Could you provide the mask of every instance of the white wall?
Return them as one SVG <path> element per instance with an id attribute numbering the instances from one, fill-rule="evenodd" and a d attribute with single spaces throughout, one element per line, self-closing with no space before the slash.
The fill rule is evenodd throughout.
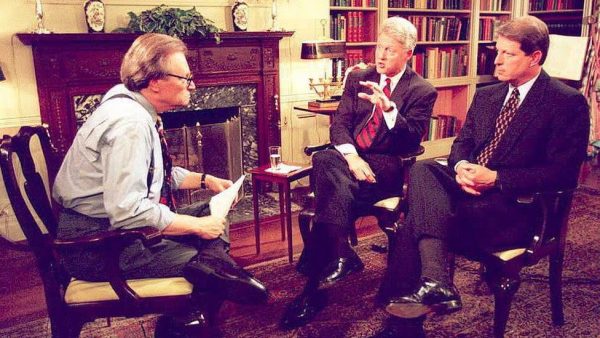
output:
<path id="1" fill-rule="evenodd" d="M 277 0 L 278 22 L 284 29 L 296 32 L 292 37 L 283 39 L 280 45 L 280 77 L 282 112 L 282 143 L 285 161 L 307 160 L 292 154 L 299 137 L 294 140 L 293 133 L 307 139 L 322 139 L 327 136 L 316 136 L 309 132 L 298 132 L 297 128 L 301 126 L 316 130 L 317 125 L 323 127 L 323 119 L 312 119 L 301 124 L 294 118 L 293 105 L 297 102 L 302 102 L 316 98 L 308 89 L 308 77 L 318 77 L 324 66 L 323 62 L 300 60 L 300 43 L 305 40 L 314 40 L 322 35 L 321 19 L 328 19 L 329 0 Z M 0 0 L 0 64 L 7 80 L 0 83 L 0 134 L 12 134 L 18 126 L 40 123 L 38 98 L 31 49 L 20 42 L 14 33 L 31 31 L 35 24 L 35 0 Z M 193 6 L 205 17 L 214 21 L 217 26 L 227 31 L 233 30 L 230 9 L 235 0 L 176 0 L 168 1 L 132 0 L 104 0 L 106 11 L 106 31 L 109 32 L 118 27 L 125 27 L 128 21 L 127 12 L 132 11 L 137 13 L 163 3 L 172 7 L 189 8 Z M 84 0 L 42 0 L 45 15 L 43 20 L 47 29 L 58 33 L 87 33 L 83 10 Z M 271 0 L 246 0 L 250 8 L 249 31 L 265 31 L 271 26 Z M 12 218 L 6 218 L 11 213 L 4 189 L 0 189 L 0 235 L 11 240 L 24 239 L 15 228 L 16 224 Z"/>

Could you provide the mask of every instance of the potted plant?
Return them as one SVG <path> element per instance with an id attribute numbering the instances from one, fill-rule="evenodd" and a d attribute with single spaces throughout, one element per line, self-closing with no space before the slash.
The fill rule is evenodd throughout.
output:
<path id="1" fill-rule="evenodd" d="M 189 10 L 185 10 L 178 8 L 171 8 L 167 7 L 163 4 L 152 9 L 143 11 L 138 15 L 132 12 L 128 13 L 130 20 L 128 26 L 124 28 L 118 28 L 113 32 L 135 33 L 142 32 L 146 33 L 149 32 L 166 34 L 179 37 L 198 35 L 202 37 L 213 37 L 217 42 L 221 42 L 219 34 L 222 30 L 214 25 L 214 22 L 206 18 L 193 7 Z"/>

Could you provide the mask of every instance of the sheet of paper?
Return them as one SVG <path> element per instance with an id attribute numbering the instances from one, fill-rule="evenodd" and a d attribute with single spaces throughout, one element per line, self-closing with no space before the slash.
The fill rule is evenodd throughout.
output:
<path id="1" fill-rule="evenodd" d="M 550 34 L 550 44 L 547 58 L 542 68 L 551 76 L 563 79 L 579 81 L 581 79 L 582 71 L 587 50 L 588 37 L 561 36 L 563 35 Z"/>
<path id="2" fill-rule="evenodd" d="M 242 185 L 246 175 L 242 175 L 234 184 L 225 190 L 212 197 L 209 203 L 209 207 L 211 215 L 226 217 L 238 195 L 238 193 Z"/>
<path id="3" fill-rule="evenodd" d="M 281 162 L 278 168 L 269 168 L 264 170 L 267 172 L 273 173 L 278 174 L 276 173 L 282 174 L 286 174 L 296 170 L 298 170 L 302 168 L 301 166 L 290 165 L 282 163 Z"/>

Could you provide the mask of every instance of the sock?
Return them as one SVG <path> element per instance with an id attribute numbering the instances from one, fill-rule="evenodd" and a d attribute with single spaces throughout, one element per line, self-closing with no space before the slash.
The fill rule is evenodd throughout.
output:
<path id="1" fill-rule="evenodd" d="M 451 283 L 448 268 L 448 255 L 446 243 L 440 239 L 429 237 L 425 237 L 419 241 L 419 250 L 421 258 L 421 276 L 426 277 L 444 283 Z"/>

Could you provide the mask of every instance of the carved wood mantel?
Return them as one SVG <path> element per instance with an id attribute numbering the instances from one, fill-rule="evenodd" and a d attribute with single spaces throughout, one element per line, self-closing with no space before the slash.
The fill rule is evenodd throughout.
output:
<path id="1" fill-rule="evenodd" d="M 79 95 L 102 94 L 114 85 L 120 82 L 119 73 L 122 57 L 138 34 L 81 34 L 77 33 L 57 34 L 24 34 L 16 34 L 23 43 L 32 47 L 42 122 L 49 125 L 52 140 L 62 155 L 66 154 L 76 132 L 76 122 L 74 108 L 74 97 Z M 253 84 L 257 86 L 257 129 L 259 164 L 268 163 L 268 145 L 280 145 L 279 100 L 279 42 L 282 38 L 291 36 L 294 32 L 223 32 L 221 36 L 222 42 L 218 45 L 213 39 L 185 38 L 184 40 L 189 49 L 188 60 L 197 87 L 222 85 Z"/>

